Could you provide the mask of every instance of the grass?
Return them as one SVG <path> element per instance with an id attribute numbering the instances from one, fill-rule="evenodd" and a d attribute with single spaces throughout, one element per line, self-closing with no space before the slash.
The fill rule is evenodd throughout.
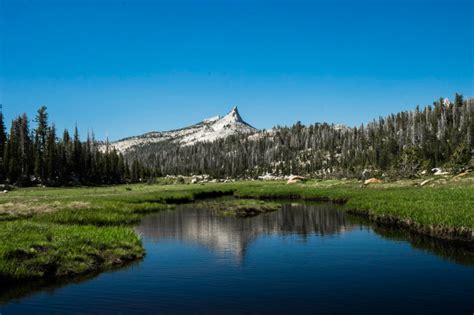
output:
<path id="1" fill-rule="evenodd" d="M 272 202 L 266 202 L 259 200 L 248 200 L 229 199 L 225 200 L 209 201 L 204 201 L 198 202 L 197 206 L 200 207 L 210 209 L 223 216 L 244 217 L 251 217 L 259 215 L 264 213 L 276 211 L 281 209 L 282 205 L 278 203 Z"/>
<path id="2" fill-rule="evenodd" d="M 0 196 L 0 278 L 15 281 L 26 279 L 50 277 L 54 278 L 84 274 L 105 270 L 144 256 L 144 252 L 140 239 L 134 232 L 131 226 L 139 221 L 144 214 L 168 209 L 176 204 L 232 194 L 243 199 L 238 201 L 228 201 L 220 209 L 224 215 L 246 216 L 274 210 L 273 205 L 244 199 L 270 199 L 274 198 L 320 200 L 329 200 L 343 203 L 346 210 L 365 215 L 375 221 L 404 226 L 422 233 L 439 237 L 452 237 L 470 241 L 474 240 L 474 177 L 467 176 L 460 179 L 448 178 L 436 179 L 421 188 L 420 184 L 424 179 L 377 184 L 366 186 L 353 180 L 308 181 L 302 184 L 288 185 L 283 182 L 241 182 L 222 184 L 215 183 L 203 185 L 125 185 L 108 187 L 80 188 L 32 188 L 18 189 Z"/>
<path id="3" fill-rule="evenodd" d="M 290 198 L 313 200 L 325 200 L 343 203 L 346 210 L 350 212 L 366 216 L 373 220 L 394 225 L 399 225 L 407 227 L 422 233 L 444 238 L 456 238 L 472 241 L 474 237 L 474 179 L 470 177 L 462 181 L 445 182 L 429 187 L 421 187 L 412 181 L 406 181 L 363 187 L 359 184 L 352 181 L 329 182 L 312 182 L 302 185 L 263 185 L 259 187 L 244 187 L 236 191 L 237 196 L 243 198 L 258 198 L 262 199 L 283 198 Z"/>
<path id="4" fill-rule="evenodd" d="M 142 257 L 145 253 L 139 238 L 130 225 L 138 223 L 145 214 L 172 208 L 174 204 L 193 201 L 197 199 L 232 194 L 233 190 L 224 187 L 214 188 L 197 186 L 186 189 L 182 186 L 160 186 L 135 185 L 95 188 L 36 188 L 18 189 L 0 197 L 0 281 L 14 282 L 29 279 L 50 277 L 53 278 L 75 276 L 108 269 Z"/>
<path id="5" fill-rule="evenodd" d="M 73 276 L 107 269 L 115 265 L 120 265 L 127 261 L 143 257 L 144 253 L 139 237 L 131 229 L 123 227 L 105 227 L 66 225 L 19 220 L 19 221 L 2 223 L 0 237 L 4 241 L 0 242 L 0 274 L 3 278 L 11 281 L 36 278 Z"/>
<path id="6" fill-rule="evenodd" d="M 69 209 L 61 211 L 49 212 L 39 214 L 32 219 L 32 221 L 61 224 L 84 225 L 107 226 L 113 226 L 130 225 L 139 222 L 144 214 L 165 210 L 171 208 L 171 206 L 157 203 L 146 202 L 140 203 L 110 202 L 105 202 L 91 209 Z"/>

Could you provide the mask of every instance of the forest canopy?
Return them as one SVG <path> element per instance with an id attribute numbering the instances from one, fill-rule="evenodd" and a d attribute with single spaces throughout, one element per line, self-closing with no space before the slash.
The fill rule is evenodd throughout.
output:
<path id="1" fill-rule="evenodd" d="M 137 162 L 133 162 L 131 166 L 124 157 L 113 149 L 100 150 L 93 136 L 89 135 L 86 141 L 81 141 L 77 125 L 72 136 L 68 130 L 63 130 L 62 137 L 58 136 L 55 124 L 49 126 L 47 109 L 44 105 L 38 110 L 34 121 L 35 125 L 34 129 L 30 129 L 30 121 L 25 113 L 13 119 L 9 132 L 6 131 L 3 113 L 0 111 L 0 182 L 22 186 L 27 186 L 38 184 L 51 186 L 72 185 L 118 184 L 127 181 L 137 181 L 147 175 L 147 171 Z"/>
<path id="2" fill-rule="evenodd" d="M 47 107 L 40 107 L 33 121 L 35 127 L 30 129 L 30 122 L 26 114 L 14 118 L 7 133 L 3 113 L 0 112 L 0 182 L 22 186 L 40 184 L 53 186 L 66 185 L 85 185 L 114 184 L 139 181 L 157 176 L 208 174 L 216 178 L 256 178 L 264 174 L 284 175 L 297 174 L 320 178 L 383 176 L 397 178 L 410 178 L 439 167 L 454 173 L 463 171 L 473 166 L 474 157 L 474 108 L 472 99 L 464 99 L 462 95 L 456 94 L 453 102 L 441 98 L 432 105 L 379 118 L 357 128 L 324 123 L 317 123 L 306 126 L 298 122 L 290 127 L 276 127 L 270 130 L 262 130 L 252 135 L 235 135 L 212 142 L 202 142 L 183 147 L 177 143 L 167 142 L 144 145 L 122 155 L 106 143 L 98 143 L 91 133 L 85 141 L 81 141 L 77 126 L 71 136 L 68 130 L 63 131 L 62 136 L 58 136 L 55 125 L 48 122 Z"/>
<path id="3" fill-rule="evenodd" d="M 414 177 L 424 171 L 428 172 L 435 168 L 444 168 L 454 173 L 462 171 L 471 166 L 474 149 L 474 103 L 472 99 L 465 100 L 462 95 L 456 94 L 453 102 L 441 98 L 432 105 L 410 111 L 405 111 L 379 118 L 357 127 L 350 127 L 324 123 L 317 123 L 306 126 L 298 122 L 290 127 L 276 127 L 270 130 L 263 130 L 254 135 L 237 135 L 211 142 L 204 142 L 189 146 L 181 146 L 175 143 L 158 143 L 145 145 L 127 154 L 128 159 L 138 159 L 161 175 L 176 175 L 209 174 L 217 178 L 228 177 L 249 177 L 254 178 L 267 173 L 278 175 L 298 174 L 322 178 L 376 176 L 383 176 L 398 178 Z"/>

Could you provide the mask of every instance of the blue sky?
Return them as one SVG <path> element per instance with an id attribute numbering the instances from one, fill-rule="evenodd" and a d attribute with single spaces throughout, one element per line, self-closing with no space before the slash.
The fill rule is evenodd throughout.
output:
<path id="1" fill-rule="evenodd" d="M 472 0 L 375 0 L 351 1 L 345 0 L 285 1 L 241 0 L 216 1 L 74 0 L 0 0 L 0 100 L 8 120 L 25 111 L 32 116 L 40 105 L 48 106 L 51 119 L 60 129 L 73 128 L 76 121 L 83 134 L 93 128 L 97 138 L 104 138 L 107 132 L 112 140 L 153 130 L 168 130 L 197 122 L 209 116 L 225 113 L 238 104 L 242 117 L 258 128 L 269 128 L 275 125 L 288 125 L 300 120 L 304 123 L 329 122 L 357 125 L 382 115 L 431 103 L 440 96 L 452 97 L 455 92 L 474 96 L 474 6 Z"/>

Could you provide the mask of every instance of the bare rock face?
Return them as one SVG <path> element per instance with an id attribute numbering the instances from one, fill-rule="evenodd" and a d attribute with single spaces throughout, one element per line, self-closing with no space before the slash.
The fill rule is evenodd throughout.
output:
<path id="1" fill-rule="evenodd" d="M 167 142 L 176 143 L 183 146 L 193 145 L 198 142 L 211 142 L 234 135 L 242 134 L 246 134 L 250 135 L 256 133 L 258 130 L 247 123 L 243 120 L 237 108 L 235 106 L 228 114 L 223 117 L 217 116 L 211 118 L 205 119 L 200 123 L 180 129 L 162 132 L 152 132 L 139 136 L 130 137 L 107 144 L 102 144 L 100 148 L 105 151 L 107 147 L 110 149 L 114 148 L 121 153 L 126 153 L 147 145 L 163 142 Z"/>

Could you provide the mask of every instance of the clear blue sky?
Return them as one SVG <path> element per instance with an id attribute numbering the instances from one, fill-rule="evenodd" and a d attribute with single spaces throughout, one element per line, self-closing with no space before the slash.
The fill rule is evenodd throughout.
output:
<path id="1" fill-rule="evenodd" d="M 456 92 L 474 96 L 474 0 L 439 0 L 285 1 L 241 0 L 220 1 L 70 0 L 0 0 L 0 98 L 7 120 L 24 111 L 32 116 L 40 105 L 48 106 L 51 120 L 55 121 L 58 128 L 73 128 L 76 121 L 83 134 L 92 128 L 98 138 L 104 138 L 107 131 L 112 140 L 153 130 L 168 130 L 197 122 L 209 116 L 225 113 L 238 104 L 242 117 L 258 128 L 268 128 L 278 124 L 288 125 L 300 120 L 304 123 L 329 122 L 357 125 L 379 116 L 427 104 L 441 96 L 451 97 Z"/>

